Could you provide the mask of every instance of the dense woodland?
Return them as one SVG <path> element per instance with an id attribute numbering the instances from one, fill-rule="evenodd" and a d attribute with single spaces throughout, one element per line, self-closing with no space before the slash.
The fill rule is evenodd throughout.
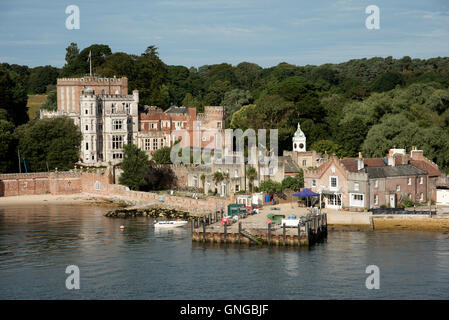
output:
<path id="1" fill-rule="evenodd" d="M 31 170 L 43 170 L 47 167 L 67 168 L 77 160 L 76 153 L 61 149 L 65 145 L 69 148 L 76 148 L 69 141 L 77 142 L 80 137 L 67 134 L 73 128 L 65 121 L 49 121 L 41 125 L 39 120 L 28 121 L 26 105 L 28 94 L 46 93 L 48 97 L 42 108 L 56 109 L 55 85 L 57 77 L 69 77 L 82 76 L 89 73 L 88 53 L 92 52 L 93 73 L 107 77 L 126 76 L 129 80 L 129 90 L 139 89 L 141 105 L 156 105 L 165 109 L 172 105 L 195 106 L 200 113 L 206 105 L 222 105 L 226 107 L 226 127 L 246 129 L 273 128 L 279 129 L 280 153 L 291 148 L 291 139 L 299 120 L 308 140 L 308 147 L 321 152 L 334 153 L 341 157 L 354 156 L 361 150 L 366 157 L 384 156 L 388 149 L 393 146 L 410 148 L 413 144 L 424 150 L 426 155 L 446 171 L 449 167 L 449 58 L 415 59 L 406 56 L 400 59 L 384 58 L 357 59 L 338 64 L 296 66 L 284 62 L 273 67 L 263 68 L 251 62 L 242 62 L 235 66 L 225 63 L 192 67 L 167 65 L 160 59 L 156 46 L 149 46 L 141 55 L 113 52 L 107 45 L 95 44 L 81 50 L 73 43 L 66 48 L 66 64 L 61 69 L 50 66 L 32 68 L 4 63 L 0 67 L 0 172 L 18 172 L 17 149 L 29 160 Z M 43 128 L 54 124 L 57 129 L 47 132 Z M 54 144 L 62 146 L 53 150 L 51 139 L 60 139 Z M 35 126 L 40 129 L 41 135 L 35 138 Z M 55 161 L 61 153 L 68 155 L 59 161 Z"/>

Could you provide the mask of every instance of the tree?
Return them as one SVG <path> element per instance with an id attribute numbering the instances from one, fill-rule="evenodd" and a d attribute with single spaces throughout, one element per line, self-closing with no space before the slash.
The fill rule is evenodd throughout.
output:
<path id="1" fill-rule="evenodd" d="M 252 166 L 248 166 L 248 167 L 246 170 L 246 177 L 248 178 L 249 182 L 250 193 L 251 192 L 253 192 L 253 183 L 254 181 L 257 177 L 257 173 L 256 169 Z"/>
<path id="2" fill-rule="evenodd" d="M 261 182 L 259 188 L 260 191 L 270 194 L 270 195 L 277 194 L 281 193 L 283 189 L 282 188 L 282 184 L 274 181 L 270 179 Z"/>
<path id="3" fill-rule="evenodd" d="M 372 86 L 372 90 L 376 92 L 383 92 L 388 91 L 394 89 L 397 85 L 401 85 L 401 86 L 405 83 L 401 74 L 396 72 L 388 72 L 379 76 L 375 81 Z"/>
<path id="4" fill-rule="evenodd" d="M 290 176 L 285 177 L 282 182 L 282 189 L 289 189 L 293 191 L 298 191 L 302 188 L 304 187 L 303 175 L 303 171 L 301 169 L 301 172 L 294 177 Z"/>
<path id="5" fill-rule="evenodd" d="M 330 140 L 321 140 L 314 142 L 310 147 L 311 149 L 323 154 L 326 153 L 330 155 L 335 154 L 339 156 L 340 156 L 341 151 L 341 147 L 337 144 Z"/>
<path id="6" fill-rule="evenodd" d="M 204 174 L 202 174 L 200 175 L 200 179 L 202 182 L 202 186 L 204 189 L 205 184 L 205 180 L 206 178 Z"/>
<path id="7" fill-rule="evenodd" d="M 224 178 L 223 173 L 222 173 L 218 171 L 216 171 L 213 176 L 213 177 L 212 181 L 213 180 L 215 184 L 215 193 L 217 193 L 217 185 L 224 180 Z"/>
<path id="8" fill-rule="evenodd" d="M 37 67 L 32 70 L 29 79 L 29 83 L 28 92 L 35 94 L 42 94 L 46 92 L 47 86 L 52 85 L 56 85 L 56 81 L 60 71 L 56 68 L 48 65 L 43 67 Z"/>
<path id="9" fill-rule="evenodd" d="M 19 142 L 18 146 L 21 156 L 25 161 L 28 171 L 34 172 L 47 171 L 47 165 L 50 170 L 57 168 L 60 170 L 67 170 L 72 168 L 78 159 L 79 155 L 81 139 L 81 133 L 79 129 L 69 117 L 62 117 L 39 119 L 34 120 L 24 125 L 17 127 L 14 133 Z"/>
<path id="10" fill-rule="evenodd" d="M 163 147 L 155 151 L 152 156 L 152 160 L 157 164 L 171 164 L 170 156 L 171 150 L 171 148 L 166 146 L 167 147 Z"/>
<path id="11" fill-rule="evenodd" d="M 27 104 L 27 99 L 28 99 L 25 88 L 14 78 L 12 73 L 2 66 L 0 66 L 0 109 L 6 110 L 7 115 L 7 119 L 12 122 L 16 126 L 27 122 L 29 119 L 27 112 L 28 111 Z"/>
<path id="12" fill-rule="evenodd" d="M 147 182 L 146 177 L 148 170 L 148 156 L 134 144 L 126 144 L 124 147 L 124 156 L 123 160 L 121 164 L 121 168 L 123 171 L 119 178 L 119 183 L 128 186 L 132 190 L 141 190 L 148 185 L 148 180 Z"/>
<path id="13" fill-rule="evenodd" d="M 0 120 L 0 173 L 14 172 L 17 167 L 16 162 L 16 153 L 15 149 L 17 144 L 14 134 L 14 126 L 12 123 L 5 120 Z"/>
<path id="14" fill-rule="evenodd" d="M 244 105 L 251 103 L 253 99 L 251 93 L 247 90 L 233 89 L 225 93 L 224 97 L 221 103 L 221 105 L 225 107 L 225 111 L 226 117 L 225 119 L 226 123 L 226 127 L 229 127 L 232 117 L 233 113 L 237 111 Z"/>

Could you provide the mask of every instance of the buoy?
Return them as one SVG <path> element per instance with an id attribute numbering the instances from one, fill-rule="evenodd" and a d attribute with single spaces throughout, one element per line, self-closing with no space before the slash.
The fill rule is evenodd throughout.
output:
<path id="1" fill-rule="evenodd" d="M 121 231 L 122 230 L 125 228 L 122 224 L 120 227 Z"/>

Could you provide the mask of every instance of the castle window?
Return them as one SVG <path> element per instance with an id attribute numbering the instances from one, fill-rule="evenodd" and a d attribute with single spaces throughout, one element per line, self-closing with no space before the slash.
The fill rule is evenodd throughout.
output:
<path id="1" fill-rule="evenodd" d="M 408 185 L 411 185 L 412 179 L 410 178 L 408 178 Z"/>
<path id="2" fill-rule="evenodd" d="M 123 137 L 121 136 L 112 136 L 112 149 L 121 149 L 123 144 Z"/>
<path id="3" fill-rule="evenodd" d="M 375 180 L 374 183 L 374 187 L 377 188 L 378 188 L 378 180 Z"/>
<path id="4" fill-rule="evenodd" d="M 221 128 L 222 126 L 221 127 L 221 122 L 217 122 L 217 128 Z"/>
<path id="5" fill-rule="evenodd" d="M 85 113 L 87 116 L 88 112 L 88 109 L 85 109 Z"/>
<path id="6" fill-rule="evenodd" d="M 150 123 L 150 129 L 157 129 L 157 123 Z"/>
<path id="7" fill-rule="evenodd" d="M 86 141 L 86 150 L 89 150 L 89 145 Z"/>
<path id="8" fill-rule="evenodd" d="M 123 125 L 123 121 L 121 120 L 113 120 L 113 130 L 121 130 Z"/>
<path id="9" fill-rule="evenodd" d="M 312 181 L 312 187 L 316 187 L 316 181 L 314 178 Z"/>
<path id="10" fill-rule="evenodd" d="M 423 184 L 423 177 L 420 177 L 419 182 L 419 184 Z"/>
<path id="11" fill-rule="evenodd" d="M 122 159 L 123 158 L 123 154 L 121 153 L 114 153 L 113 155 L 113 159 Z"/>
<path id="12" fill-rule="evenodd" d="M 157 150 L 158 148 L 158 139 L 153 139 L 153 150 Z"/>
<path id="13" fill-rule="evenodd" d="M 400 192 L 400 185 L 397 185 L 396 187 L 396 191 L 399 192 Z"/>
<path id="14" fill-rule="evenodd" d="M 114 103 L 112 103 L 111 108 L 111 112 L 112 114 L 116 113 L 116 104 Z"/>
<path id="15" fill-rule="evenodd" d="M 297 147 L 297 144 L 295 142 L 294 144 L 294 149 L 298 148 Z"/>
<path id="16" fill-rule="evenodd" d="M 379 199 L 377 194 L 375 195 L 374 196 L 374 204 L 377 205 L 378 205 L 378 199 Z"/>
<path id="17" fill-rule="evenodd" d="M 88 130 L 88 125 L 85 125 L 85 130 L 88 131 L 89 129 Z"/>
<path id="18" fill-rule="evenodd" d="M 307 164 L 307 160 L 303 160 L 302 163 L 303 166 L 305 167 Z"/>
<path id="19" fill-rule="evenodd" d="M 145 147 L 144 145 L 145 150 L 150 150 L 150 139 L 145 139 Z"/>

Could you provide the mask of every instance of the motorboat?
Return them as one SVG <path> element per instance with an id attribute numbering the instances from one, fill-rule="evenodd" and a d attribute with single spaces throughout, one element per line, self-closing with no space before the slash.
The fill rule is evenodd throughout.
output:
<path id="1" fill-rule="evenodd" d="M 175 221 L 155 221 L 153 224 L 155 228 L 170 228 L 181 227 L 187 224 L 188 222 L 189 221 L 177 220 Z"/>

